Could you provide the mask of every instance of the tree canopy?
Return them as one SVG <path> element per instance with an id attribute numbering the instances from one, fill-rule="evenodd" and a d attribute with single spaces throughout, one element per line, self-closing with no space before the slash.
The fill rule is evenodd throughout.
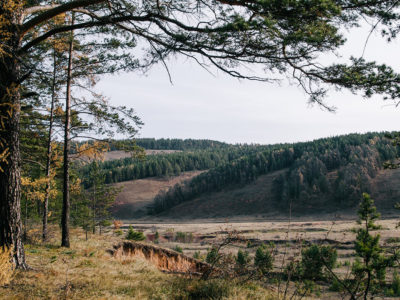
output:
<path id="1" fill-rule="evenodd" d="M 335 63 L 325 66 L 319 61 L 322 54 L 333 53 L 347 41 L 341 30 L 358 26 L 362 20 L 367 19 L 380 26 L 382 34 L 390 40 L 397 36 L 399 29 L 399 1 L 393 0 L 215 0 L 166 0 L 77 0 L 67 1 L 29 0 L 2 0 L 0 6 L 0 116 L 1 120 L 0 159 L 0 245 L 14 248 L 14 265 L 25 267 L 22 243 L 20 237 L 20 163 L 19 134 L 21 101 L 37 94 L 38 89 L 29 84 L 31 78 L 47 72 L 46 53 L 42 47 L 48 40 L 60 34 L 74 32 L 75 36 L 92 44 L 95 55 L 90 58 L 90 64 L 108 66 L 107 72 L 146 70 L 157 62 L 167 66 L 167 58 L 179 54 L 195 60 L 201 67 L 218 69 L 238 78 L 271 82 L 286 76 L 295 80 L 310 96 L 310 100 L 332 110 L 322 102 L 329 86 L 348 89 L 368 97 L 374 94 L 380 94 L 387 98 L 398 99 L 400 76 L 389 66 L 367 61 L 361 57 L 350 57 L 347 63 Z M 256 65 L 265 70 L 263 74 L 248 73 L 242 65 Z M 58 17 L 69 16 L 75 22 L 54 22 Z M 106 64 L 118 60 L 118 64 Z"/>

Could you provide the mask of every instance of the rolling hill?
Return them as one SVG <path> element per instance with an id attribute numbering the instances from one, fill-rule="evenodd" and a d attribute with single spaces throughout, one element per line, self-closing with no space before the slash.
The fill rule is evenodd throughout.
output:
<path id="1" fill-rule="evenodd" d="M 394 203 L 400 199 L 400 170 L 383 169 L 384 163 L 399 158 L 399 149 L 386 137 L 387 133 L 368 133 L 366 134 L 354 134 L 322 139 L 304 143 L 269 145 L 227 145 L 209 148 L 210 142 L 203 148 L 191 140 L 191 145 L 196 145 L 195 149 L 184 148 L 178 152 L 149 155 L 146 161 L 136 161 L 129 158 L 104 162 L 102 166 L 106 174 L 114 174 L 110 177 L 115 185 L 125 185 L 125 189 L 120 195 L 116 204 L 115 214 L 124 219 L 144 216 L 145 211 L 149 211 L 153 216 L 173 218 L 221 218 L 239 216 L 273 216 L 286 215 L 290 207 L 293 215 L 353 212 L 363 192 L 369 192 L 377 202 L 378 208 L 384 209 L 385 213 L 391 213 Z M 165 148 L 165 139 L 160 147 L 156 140 L 151 140 L 153 148 Z M 167 175 L 162 169 L 169 165 L 173 168 Z M 138 179 L 131 181 L 124 181 L 132 177 Z"/>
<path id="2" fill-rule="evenodd" d="M 176 184 L 192 178 L 200 174 L 202 171 L 193 171 L 189 172 L 186 172 L 180 175 L 168 178 L 162 177 L 154 177 L 123 182 L 114 184 L 115 186 L 122 187 L 122 191 L 118 195 L 114 206 L 113 207 L 113 216 L 117 219 L 130 219 L 142 217 L 147 215 L 147 208 L 152 202 L 155 196 L 162 191 L 172 187 Z"/>

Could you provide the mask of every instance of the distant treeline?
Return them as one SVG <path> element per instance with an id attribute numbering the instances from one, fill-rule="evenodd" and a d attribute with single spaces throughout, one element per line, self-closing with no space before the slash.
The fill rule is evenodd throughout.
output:
<path id="1" fill-rule="evenodd" d="M 354 134 L 337 137 L 321 139 L 310 142 L 302 143 L 278 145 L 261 148 L 235 160 L 229 161 L 224 164 L 199 175 L 184 183 L 176 185 L 167 191 L 157 195 L 151 208 L 152 213 L 159 213 L 183 202 L 192 200 L 205 193 L 220 191 L 224 188 L 251 182 L 261 175 L 288 167 L 288 171 L 276 178 L 273 184 L 273 197 L 277 208 L 286 209 L 290 206 L 294 208 L 320 208 L 326 206 L 352 206 L 358 203 L 362 192 L 368 192 L 371 180 L 383 166 L 384 161 L 395 159 L 399 154 L 398 148 L 392 145 L 391 141 L 386 138 L 383 133 L 369 133 L 367 134 Z"/>
<path id="2" fill-rule="evenodd" d="M 222 142 L 212 140 L 204 139 L 165 139 L 143 138 L 139 138 L 134 141 L 136 145 L 145 149 L 154 150 L 195 150 L 216 149 L 223 148 L 232 147 L 233 145 Z M 131 144 L 133 140 L 120 140 L 110 144 L 110 150 L 119 150 L 122 146 Z"/>
<path id="3" fill-rule="evenodd" d="M 148 155 L 144 159 L 132 158 L 130 157 L 116 160 L 106 161 L 99 164 L 100 169 L 102 169 L 105 175 L 105 180 L 106 184 L 151 177 L 179 175 L 182 172 L 198 170 L 205 170 L 214 168 L 222 164 L 232 161 L 250 153 L 258 151 L 259 147 L 251 146 L 232 146 L 230 147 L 217 148 L 208 150 L 199 150 L 179 152 L 164 154 Z M 91 166 L 87 165 L 80 168 L 81 178 L 87 178 Z M 83 180 L 86 187 L 88 187 L 88 183 Z"/>
<path id="4" fill-rule="evenodd" d="M 124 150 L 132 150 L 136 147 L 140 147 L 147 150 L 179 150 L 183 151 L 188 150 L 206 150 L 247 146 L 238 144 L 235 145 L 217 141 L 205 139 L 169 139 L 141 138 L 136 139 L 116 140 L 111 140 L 107 142 L 108 144 L 109 151 Z M 74 154 L 77 152 L 78 147 L 82 146 L 82 144 L 93 144 L 95 141 L 81 141 L 79 142 L 75 142 L 71 144 L 71 153 Z"/>

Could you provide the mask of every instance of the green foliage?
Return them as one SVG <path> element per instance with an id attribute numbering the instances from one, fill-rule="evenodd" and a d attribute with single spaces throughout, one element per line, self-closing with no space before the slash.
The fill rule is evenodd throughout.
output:
<path id="1" fill-rule="evenodd" d="M 183 252 L 182 246 L 181 248 L 179 245 L 176 245 L 173 250 L 180 253 L 184 253 Z"/>
<path id="2" fill-rule="evenodd" d="M 219 256 L 218 249 L 216 247 L 212 247 L 207 253 L 206 260 L 207 263 L 213 264 L 218 260 Z"/>
<path id="3" fill-rule="evenodd" d="M 91 182 L 91 188 L 88 190 L 82 191 L 74 196 L 76 198 L 73 204 L 75 209 L 72 210 L 72 219 L 74 224 L 82 227 L 86 231 L 92 230 L 94 234 L 96 226 L 103 227 L 111 226 L 111 207 L 114 203 L 117 196 L 121 189 L 105 184 L 105 174 L 99 167 L 99 161 L 93 161 L 89 166 L 88 180 Z"/>
<path id="4" fill-rule="evenodd" d="M 333 269 L 336 263 L 337 257 L 337 250 L 329 246 L 321 246 L 314 244 L 309 247 L 303 250 L 302 251 L 301 267 L 302 271 L 302 278 L 313 280 L 319 280 L 324 278 L 324 273 L 325 268 Z"/>
<path id="5" fill-rule="evenodd" d="M 154 237 L 154 242 L 157 243 L 159 243 L 159 233 L 157 230 Z"/>
<path id="6" fill-rule="evenodd" d="M 277 208 L 287 210 L 290 202 L 293 211 L 302 211 L 310 209 L 344 208 L 356 206 L 363 191 L 369 191 L 373 179 L 382 167 L 382 161 L 393 159 L 397 157 L 399 151 L 390 141 L 385 138 L 383 133 L 368 133 L 363 135 L 355 134 L 316 140 L 311 142 L 291 144 L 263 146 L 247 146 L 240 148 L 233 146 L 221 149 L 214 149 L 207 154 L 198 152 L 190 153 L 188 158 L 184 153 L 180 153 L 182 159 L 174 158 L 171 165 L 178 163 L 181 170 L 188 170 L 195 165 L 208 166 L 209 170 L 193 178 L 186 183 L 178 184 L 166 191 L 159 193 L 154 200 L 151 212 L 158 213 L 166 210 L 183 202 L 190 201 L 206 193 L 217 192 L 224 188 L 248 183 L 254 181 L 258 176 L 286 168 L 289 169 L 273 181 L 272 196 Z M 329 174 L 334 171 L 338 172 L 338 177 L 334 180 L 329 180 Z M 195 153 L 199 158 L 192 157 Z"/>
<path id="7" fill-rule="evenodd" d="M 254 266 L 256 267 L 257 271 L 263 275 L 266 275 L 272 269 L 274 260 L 271 251 L 272 250 L 265 245 L 263 244 L 257 248 L 254 259 Z"/>
<path id="8" fill-rule="evenodd" d="M 135 231 L 132 226 L 130 226 L 127 234 L 125 238 L 129 240 L 140 241 L 142 241 L 146 239 L 146 238 L 143 233 L 144 232 Z"/>
<path id="9" fill-rule="evenodd" d="M 400 277 L 396 270 L 395 272 L 394 270 L 393 277 L 391 287 L 392 292 L 393 290 L 393 296 L 397 296 L 400 297 Z"/>
<path id="10" fill-rule="evenodd" d="M 331 285 L 329 286 L 329 290 L 335 292 L 339 292 L 343 291 L 344 288 L 343 287 L 341 283 L 335 278 L 333 278 L 332 281 Z"/>
<path id="11" fill-rule="evenodd" d="M 400 297 L 400 277 L 397 272 L 396 269 L 393 273 L 393 277 L 392 282 L 388 288 L 386 288 L 385 292 L 385 296 L 390 297 Z"/>
<path id="12" fill-rule="evenodd" d="M 193 255 L 193 258 L 200 260 L 201 259 L 200 252 L 201 251 L 195 251 Z"/>
<path id="13" fill-rule="evenodd" d="M 359 283 L 358 289 L 367 297 L 371 292 L 375 293 L 378 288 L 384 284 L 386 272 L 386 268 L 390 262 L 383 254 L 383 250 L 379 244 L 380 238 L 379 233 L 374 236 L 370 234 L 370 231 L 379 227 L 374 223 L 379 217 L 380 215 L 377 211 L 373 201 L 367 193 L 363 193 L 358 212 L 359 217 L 358 222 L 362 226 L 358 229 L 355 244 L 356 259 L 352 267 L 352 272 L 355 278 L 355 281 Z"/>
<path id="14" fill-rule="evenodd" d="M 197 170 L 203 170 L 210 169 L 237 159 L 243 155 L 254 151 L 254 146 L 238 147 L 234 145 L 225 146 L 227 147 L 202 149 L 191 151 L 162 154 L 149 155 L 144 159 L 141 157 L 129 157 L 121 159 L 102 162 L 99 165 L 101 169 L 106 175 L 105 182 L 112 183 L 145 178 L 150 177 L 154 177 L 178 175 L 182 172 Z M 90 171 L 90 166 L 82 166 L 80 170 L 84 185 L 87 188 L 91 186 L 91 182 L 85 179 Z"/>
<path id="15" fill-rule="evenodd" d="M 227 148 L 231 146 L 231 145 L 221 142 L 212 140 L 196 139 L 168 139 L 163 138 L 159 139 L 149 138 L 139 138 L 134 141 L 136 141 L 136 145 L 145 149 L 154 150 L 201 150 L 212 149 Z M 110 150 L 119 150 L 124 141 L 119 141 L 118 146 L 120 147 L 115 147 L 113 142 L 111 145 Z M 128 143 L 131 141 L 127 141 L 124 143 Z"/>
<path id="16" fill-rule="evenodd" d="M 246 266 L 250 261 L 249 253 L 247 251 L 243 251 L 240 249 L 239 248 L 236 258 L 236 263 L 239 268 L 242 268 Z"/>
<path id="17" fill-rule="evenodd" d="M 313 292 L 318 298 L 320 295 L 320 291 L 318 285 L 313 280 L 309 280 L 305 279 L 307 280 L 303 280 L 295 282 L 296 292 L 300 294 L 301 295 L 311 295 Z"/>

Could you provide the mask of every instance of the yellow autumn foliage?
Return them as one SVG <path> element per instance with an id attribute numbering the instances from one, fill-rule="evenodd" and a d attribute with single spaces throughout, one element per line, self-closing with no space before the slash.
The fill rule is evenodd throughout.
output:
<path id="1" fill-rule="evenodd" d="M 9 150 L 10 149 L 6 148 L 0 153 L 0 162 L 6 162 L 7 160 L 8 155 L 9 157 Z M 0 165 L 0 172 L 4 172 L 4 171 L 1 167 Z"/>
<path id="2" fill-rule="evenodd" d="M 6 285 L 7 284 L 11 281 L 13 273 L 13 265 L 11 261 L 11 253 L 10 249 L 0 247 L 0 286 Z"/>
<path id="3" fill-rule="evenodd" d="M 33 180 L 27 177 L 21 177 L 21 180 L 22 190 L 26 198 L 32 201 L 36 201 L 38 200 L 42 202 L 44 201 L 46 194 L 46 188 L 49 181 L 50 179 L 51 183 L 51 186 L 55 186 L 54 180 L 54 176 L 49 177 L 51 178 L 43 177 Z M 57 194 L 57 190 L 55 189 L 50 189 L 50 198 L 54 198 Z"/>
<path id="4" fill-rule="evenodd" d="M 62 36 L 58 35 L 60 36 L 53 36 L 48 39 L 49 42 L 52 46 L 55 51 L 59 53 L 65 52 L 68 48 L 68 42 L 66 38 Z M 64 13 L 59 15 L 58 15 L 44 25 L 44 28 L 48 31 L 56 27 L 60 27 L 61 25 L 65 25 L 67 21 L 66 18 L 66 14 Z"/>
<path id="5" fill-rule="evenodd" d="M 90 160 L 98 160 L 103 161 L 104 159 L 104 155 L 109 149 L 109 144 L 106 142 L 99 141 L 95 141 L 89 144 L 88 142 L 78 146 L 77 149 L 78 156 L 87 158 Z"/>
<path id="6" fill-rule="evenodd" d="M 73 195 L 79 195 L 81 192 L 81 179 L 77 178 L 76 179 L 71 181 L 70 186 L 70 193 Z"/>
<path id="7" fill-rule="evenodd" d="M 7 41 L 11 38 L 12 34 L 8 29 L 11 25 L 12 19 L 10 18 L 17 10 L 21 9 L 23 5 L 23 1 L 17 0 L 1 0 L 2 15 L 0 13 L 0 41 L 1 39 L 0 48 L 0 58 L 1 58 L 8 54 L 10 50 L 7 47 Z"/>

